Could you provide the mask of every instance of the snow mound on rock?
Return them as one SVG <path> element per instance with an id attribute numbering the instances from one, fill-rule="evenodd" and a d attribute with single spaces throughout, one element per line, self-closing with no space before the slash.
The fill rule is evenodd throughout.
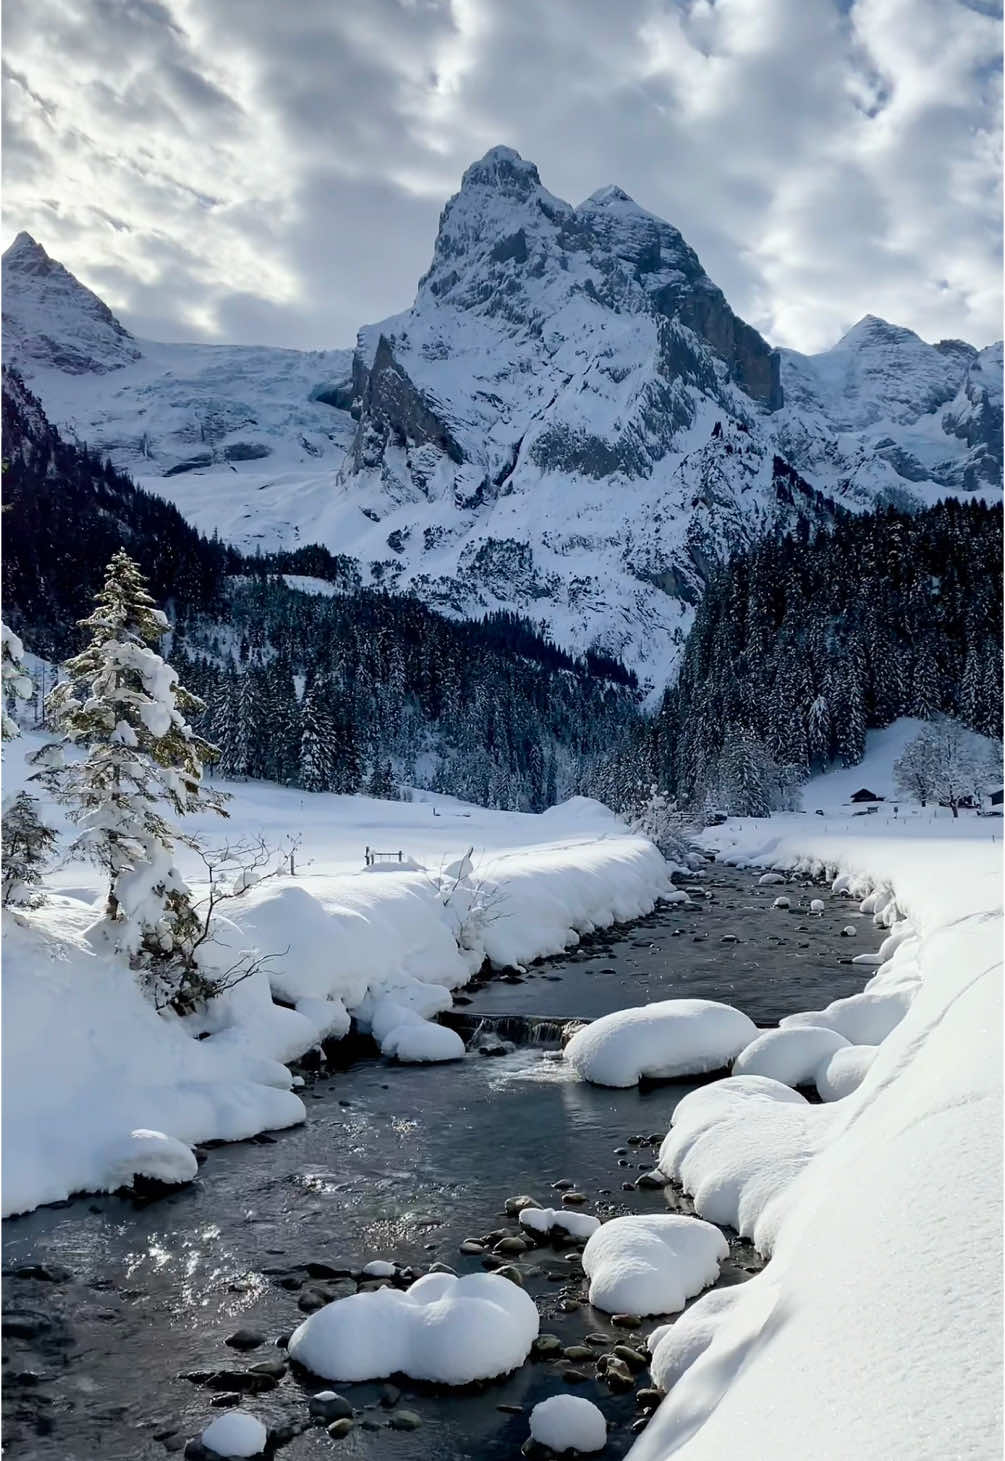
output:
<path id="1" fill-rule="evenodd" d="M 403 1373 L 414 1379 L 459 1386 L 510 1372 L 524 1362 L 539 1331 L 536 1304 L 518 1285 L 490 1273 L 459 1277 L 438 1273 L 424 1276 L 404 1292 L 389 1288 L 355 1294 L 329 1304 L 308 1317 L 294 1332 L 287 1347 L 291 1358 L 326 1380 L 359 1381 Z"/>
<path id="2" fill-rule="evenodd" d="M 192 1180 L 198 1171 L 198 1163 L 190 1146 L 159 1131 L 135 1128 L 116 1150 L 108 1152 L 109 1182 L 127 1187 L 138 1176 L 170 1184 L 182 1184 Z"/>
<path id="3" fill-rule="evenodd" d="M 639 1316 L 680 1312 L 687 1300 L 717 1280 L 720 1262 L 728 1255 L 728 1244 L 719 1229 L 699 1219 L 674 1215 L 642 1215 L 616 1218 L 602 1225 L 591 1237 L 583 1253 L 583 1268 L 590 1280 L 589 1303 L 610 1313 L 624 1312 Z"/>
<path id="4" fill-rule="evenodd" d="M 650 1371 L 654 1385 L 668 1392 L 711 1342 L 724 1315 L 733 1308 L 745 1284 L 712 1290 L 702 1296 L 673 1324 L 662 1326 L 649 1336 L 648 1345 L 651 1357 Z"/>
<path id="5" fill-rule="evenodd" d="M 226 1458 L 248 1458 L 260 1456 L 266 1447 L 268 1437 L 265 1425 L 253 1416 L 237 1411 L 232 1411 L 215 1419 L 202 1431 L 201 1443 L 215 1455 Z"/>
<path id="6" fill-rule="evenodd" d="M 382 1053 L 395 1058 L 401 1063 L 431 1063 L 462 1059 L 465 1054 L 464 1042 L 456 1032 L 444 1026 L 416 1017 L 409 1021 L 398 1025 L 381 1044 Z"/>
<path id="7" fill-rule="evenodd" d="M 820 1065 L 815 1076 L 816 1087 L 821 1098 L 827 1102 L 837 1101 L 857 1090 L 868 1072 L 878 1051 L 878 1047 L 874 1045 L 850 1045 L 837 1050 Z"/>
<path id="8" fill-rule="evenodd" d="M 450 991 L 443 986 L 413 980 L 382 996 L 365 1000 L 356 1008 L 356 1018 L 363 1028 L 367 1027 L 385 1055 L 406 1063 L 430 1063 L 464 1058 L 465 1050 L 464 1042 L 456 1032 L 431 1022 L 429 1017 L 449 1008 L 452 1002 Z"/>
<path id="9" fill-rule="evenodd" d="M 854 1045 L 879 1045 L 902 1020 L 911 1006 L 918 982 L 906 981 L 895 988 L 869 990 L 831 1002 L 825 1009 L 786 1016 L 780 1022 L 780 1028 L 787 1029 L 810 1026 L 829 1028 L 838 1032 Z"/>
<path id="10" fill-rule="evenodd" d="M 834 1029 L 806 1025 L 765 1031 L 740 1052 L 733 1064 L 733 1072 L 737 1075 L 749 1074 L 767 1077 L 792 1087 L 812 1084 L 820 1064 L 836 1050 L 851 1043 Z"/>
<path id="11" fill-rule="evenodd" d="M 543 1209 L 527 1207 L 519 1213 L 519 1222 L 522 1227 L 535 1234 L 546 1235 L 554 1229 L 567 1233 L 574 1238 L 587 1239 L 601 1226 L 600 1220 L 592 1215 L 568 1210 Z"/>
<path id="12" fill-rule="evenodd" d="M 558 1453 L 571 1450 L 581 1453 L 589 1453 L 601 1450 L 606 1446 L 607 1430 L 605 1417 L 596 1405 L 583 1398 L 567 1394 L 557 1394 L 535 1405 L 530 1416 L 530 1434 L 532 1439 Z"/>
<path id="13" fill-rule="evenodd" d="M 704 1073 L 726 1067 L 743 1048 L 756 1038 L 756 1027 L 746 1015 L 727 1004 L 699 999 L 675 999 L 615 1012 L 596 1020 L 576 1033 L 565 1048 L 564 1057 L 583 1079 L 609 1087 L 629 1087 L 644 1077 L 669 1079 Z"/>

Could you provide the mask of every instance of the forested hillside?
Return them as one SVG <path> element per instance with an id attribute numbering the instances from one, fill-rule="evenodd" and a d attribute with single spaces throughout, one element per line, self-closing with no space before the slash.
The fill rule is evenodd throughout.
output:
<path id="1" fill-rule="evenodd" d="M 842 512 L 829 529 L 771 538 L 735 557 L 710 580 L 690 634 L 679 678 L 652 723 L 641 727 L 628 755 L 612 762 L 593 782 L 596 791 L 623 805 L 632 801 L 639 785 L 655 780 L 689 806 L 705 807 L 718 802 L 763 810 L 783 803 L 796 785 L 834 761 L 853 766 L 863 756 L 865 731 L 906 715 L 927 719 L 944 712 L 986 736 L 1001 736 L 1002 683 L 1001 510 L 978 502 L 948 501 L 914 515 L 887 508 L 860 516 Z"/>
<path id="2" fill-rule="evenodd" d="M 121 545 L 137 560 L 173 621 L 172 662 L 208 705 L 199 728 L 222 746 L 220 769 L 228 775 L 266 778 L 312 790 L 359 790 L 390 796 L 402 781 L 456 794 L 491 806 L 537 810 L 570 793 L 598 756 L 611 754 L 637 716 L 635 680 L 620 664 L 600 655 L 574 659 L 515 614 L 494 614 L 478 622 L 447 620 L 414 598 L 360 589 L 355 562 L 317 547 L 255 557 L 243 556 L 191 528 L 172 505 L 144 491 L 91 452 L 62 440 L 16 373 L 4 371 L 4 613 L 34 653 L 61 660 L 80 644 L 76 622 L 88 609 L 112 553 Z M 331 594 L 302 592 L 285 584 L 283 575 L 311 575 L 330 584 Z"/>

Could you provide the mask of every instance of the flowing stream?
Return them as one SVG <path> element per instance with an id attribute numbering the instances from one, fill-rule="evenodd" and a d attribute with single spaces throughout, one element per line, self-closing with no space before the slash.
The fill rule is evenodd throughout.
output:
<path id="1" fill-rule="evenodd" d="M 211 1403 L 259 1363 L 278 1369 L 285 1352 L 274 1342 L 301 1322 L 305 1305 L 355 1288 L 345 1273 L 379 1257 L 417 1266 L 442 1261 L 461 1273 L 480 1270 L 481 1258 L 459 1254 L 460 1242 L 516 1223 L 502 1215 L 506 1198 L 528 1192 L 544 1205 L 561 1205 L 552 1183 L 571 1180 L 597 1215 L 691 1209 L 676 1190 L 623 1188 L 652 1166 L 675 1104 L 691 1086 L 682 1082 L 614 1092 L 571 1079 L 556 1050 L 562 1023 L 669 996 L 712 997 L 736 1004 L 762 1025 L 860 989 L 868 972 L 849 963 L 875 941 L 842 938 L 839 930 L 857 916 L 838 898 L 817 918 L 804 911 L 818 890 L 790 885 L 791 912 L 771 909 L 777 887 L 758 889 L 751 873 L 713 866 L 695 886 L 711 894 L 686 907 L 662 904 L 646 919 L 593 936 L 577 949 L 515 977 L 474 982 L 451 1017 L 466 1036 L 513 1043 L 514 1048 L 441 1067 L 396 1066 L 368 1055 L 309 1079 L 305 1125 L 211 1150 L 192 1185 L 146 1205 L 122 1196 L 83 1197 L 7 1222 L 4 1241 L 4 1454 L 13 1461 L 143 1461 L 179 1453 L 218 1411 Z M 398 1379 L 399 1401 L 379 1383 L 328 1386 L 300 1372 L 261 1377 L 262 1393 L 243 1395 L 241 1405 L 289 1436 L 275 1453 L 286 1461 L 338 1455 L 375 1461 L 481 1461 L 518 1456 L 533 1403 L 570 1385 L 602 1406 L 610 1426 L 609 1458 L 626 1454 L 640 1413 L 633 1392 L 615 1393 L 596 1377 L 593 1361 L 529 1361 L 512 1376 L 480 1388 L 452 1393 Z M 541 1312 L 541 1328 L 569 1346 L 639 1341 L 659 1320 L 627 1333 L 585 1302 L 577 1250 L 542 1248 L 515 1259 Z M 340 1441 L 308 1419 L 308 1396 L 329 1387 L 345 1395 L 357 1412 L 355 1427 Z M 762 1265 L 751 1248 L 726 1229 L 732 1247 L 720 1283 L 742 1282 Z M 240 1327 L 259 1331 L 264 1342 L 246 1353 L 224 1343 Z M 396 1429 L 403 1408 L 422 1419 L 415 1430 Z"/>

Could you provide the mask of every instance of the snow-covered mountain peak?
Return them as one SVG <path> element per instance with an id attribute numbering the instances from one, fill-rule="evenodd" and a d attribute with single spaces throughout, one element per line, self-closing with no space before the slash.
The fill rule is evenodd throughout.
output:
<path id="1" fill-rule="evenodd" d="M 47 253 L 31 235 L 21 231 L 2 256 L 4 291 L 4 359 L 23 367 L 29 362 L 73 375 L 109 372 L 138 359 L 141 353 L 133 339 L 104 302 Z"/>
<path id="2" fill-rule="evenodd" d="M 462 175 L 461 193 L 476 187 L 489 187 L 512 193 L 530 192 L 536 187 L 540 187 L 540 177 L 536 164 L 522 158 L 516 150 L 504 145 L 497 145 L 487 151 L 483 157 L 470 165 Z"/>
<path id="3" fill-rule="evenodd" d="M 42 246 L 27 231 L 20 231 L 2 256 L 4 268 L 15 268 L 25 272 L 42 272 L 49 268 L 53 263 Z"/>
<path id="4" fill-rule="evenodd" d="M 441 216 L 431 264 L 410 309 L 360 330 L 355 353 L 134 342 L 106 307 L 24 234 L 5 255 L 5 358 L 22 371 L 53 421 L 175 501 L 192 521 L 244 547 L 291 547 L 316 541 L 359 560 L 363 581 L 409 591 L 452 613 L 511 608 L 547 625 L 560 644 L 618 654 L 658 686 L 670 672 L 703 580 L 719 558 L 772 527 L 806 516 L 826 519 L 832 505 L 923 504 L 951 492 L 994 492 L 1001 473 L 1002 371 L 1000 346 L 979 353 L 960 340 L 931 343 L 874 315 L 864 317 L 831 349 L 813 357 L 775 349 L 736 315 L 680 232 L 611 184 L 574 206 L 547 191 L 534 164 L 499 146 L 471 165 Z"/>

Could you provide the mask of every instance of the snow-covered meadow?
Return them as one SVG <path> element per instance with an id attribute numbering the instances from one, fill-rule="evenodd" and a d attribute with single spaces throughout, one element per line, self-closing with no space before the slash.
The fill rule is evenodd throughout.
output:
<path id="1" fill-rule="evenodd" d="M 214 1139 L 235 1140 L 304 1120 L 304 1108 L 285 1063 L 349 1028 L 351 1014 L 374 1032 L 386 1054 L 425 1062 L 464 1054 L 456 1034 L 429 1021 L 486 959 L 501 967 L 561 952 L 587 931 L 645 914 L 669 885 L 669 869 L 655 849 L 597 803 L 578 798 L 540 815 L 494 812 L 422 792 L 411 803 L 296 792 L 261 783 L 227 785 L 229 820 L 193 815 L 185 826 L 215 842 L 262 839 L 276 849 L 296 837 L 295 872 L 266 880 L 224 907 L 213 957 L 224 969 L 248 948 L 272 956 L 264 967 L 213 1001 L 206 1012 L 183 1019 L 155 1012 L 124 962 L 93 947 L 86 934 L 98 917 L 103 890 L 97 871 L 76 860 L 47 876 L 48 899 L 38 910 L 8 915 L 5 921 L 3 1207 L 11 1214 L 82 1191 L 118 1187 L 134 1172 L 154 1177 L 190 1176 L 188 1144 Z M 5 795 L 17 791 L 27 776 L 25 758 L 41 740 L 28 734 L 4 750 Z M 182 850 L 181 870 L 199 888 L 199 859 Z M 152 1144 L 134 1135 L 138 1130 L 162 1133 L 180 1144 Z M 396 855 L 365 868 L 366 847 Z M 44 801 L 45 818 L 65 832 L 60 810 Z"/>

